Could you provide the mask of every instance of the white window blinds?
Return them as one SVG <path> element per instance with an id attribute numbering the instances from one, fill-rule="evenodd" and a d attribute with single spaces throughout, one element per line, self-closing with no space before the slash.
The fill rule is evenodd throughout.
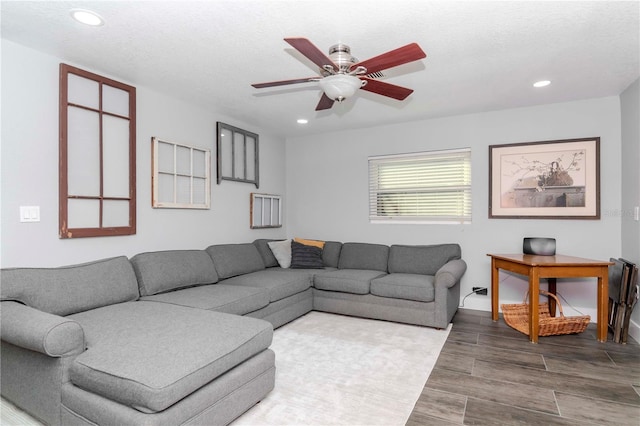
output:
<path id="1" fill-rule="evenodd" d="M 409 154 L 369 157 L 369 212 L 370 220 L 423 221 L 434 221 L 467 223 L 471 221 L 471 152 L 470 148 L 428 152 Z"/>

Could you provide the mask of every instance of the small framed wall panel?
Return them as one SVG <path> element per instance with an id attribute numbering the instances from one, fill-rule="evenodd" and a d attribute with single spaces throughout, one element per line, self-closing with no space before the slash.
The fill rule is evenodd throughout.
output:
<path id="1" fill-rule="evenodd" d="M 251 229 L 270 228 L 277 228 L 282 227 L 282 197 L 278 195 L 251 193 L 250 204 L 250 225 Z"/>
<path id="2" fill-rule="evenodd" d="M 211 154 L 210 150 L 172 142 L 153 137 L 152 142 L 152 208 L 210 209 L 210 184 Z"/>
<path id="3" fill-rule="evenodd" d="M 217 122 L 217 183 L 219 184 L 224 180 L 254 184 L 259 189 L 259 135 L 227 124 L 221 122 Z"/>

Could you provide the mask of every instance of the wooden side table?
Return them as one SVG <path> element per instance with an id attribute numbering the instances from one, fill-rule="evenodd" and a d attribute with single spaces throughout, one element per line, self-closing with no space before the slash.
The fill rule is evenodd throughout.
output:
<path id="1" fill-rule="evenodd" d="M 549 278 L 549 292 L 556 294 L 556 278 L 583 277 L 597 277 L 597 340 L 605 343 L 607 339 L 608 291 L 608 268 L 612 262 L 587 259 L 563 255 L 547 256 L 520 254 L 488 254 L 491 258 L 492 320 L 498 321 L 499 299 L 499 269 L 514 272 L 528 277 L 529 287 L 529 335 L 531 343 L 538 343 L 539 304 L 538 299 L 540 278 Z M 555 301 L 550 300 L 549 305 L 553 310 L 551 315 L 555 315 Z"/>

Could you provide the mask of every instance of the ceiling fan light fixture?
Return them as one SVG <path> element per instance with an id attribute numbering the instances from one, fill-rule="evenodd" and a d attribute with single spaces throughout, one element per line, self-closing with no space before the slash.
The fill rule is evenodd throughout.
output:
<path id="1" fill-rule="evenodd" d="M 344 74 L 337 74 L 325 77 L 319 81 L 319 85 L 325 94 L 334 101 L 341 102 L 346 99 L 353 96 L 358 89 L 363 85 L 364 81 L 355 76 Z"/>
<path id="2" fill-rule="evenodd" d="M 332 108 L 336 101 L 339 103 L 355 94 L 358 89 L 363 88 L 369 92 L 401 101 L 411 94 L 414 90 L 377 80 L 383 76 L 381 71 L 425 58 L 427 56 L 417 43 L 411 43 L 360 62 L 351 55 L 349 47 L 343 44 L 338 44 L 331 47 L 327 56 L 306 38 L 297 37 L 283 39 L 292 47 L 318 67 L 320 76 L 253 84 L 251 86 L 258 89 L 300 83 L 317 82 L 323 93 L 314 111 L 320 111 Z"/>

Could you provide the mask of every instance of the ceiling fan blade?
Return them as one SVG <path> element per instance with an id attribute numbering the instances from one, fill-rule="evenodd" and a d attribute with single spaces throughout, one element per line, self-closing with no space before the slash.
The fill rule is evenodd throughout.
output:
<path id="1" fill-rule="evenodd" d="M 315 81 L 318 81 L 320 77 L 316 76 L 316 77 L 303 78 L 299 79 L 286 80 L 261 83 L 251 84 L 255 88 L 263 88 L 279 86 L 300 83 Z"/>
<path id="2" fill-rule="evenodd" d="M 366 74 L 370 74 L 407 63 L 422 59 L 426 57 L 425 52 L 421 49 L 417 43 L 412 43 L 407 45 L 382 54 L 364 61 L 351 65 L 349 69 L 354 70 L 360 66 L 366 68 Z"/>
<path id="3" fill-rule="evenodd" d="M 324 93 L 323 94 L 315 110 L 317 111 L 329 109 L 332 107 L 335 101 L 330 98 Z"/>
<path id="4" fill-rule="evenodd" d="M 367 84 L 361 87 L 361 89 L 374 93 L 393 98 L 399 100 L 403 100 L 411 94 L 414 90 L 381 81 L 372 79 L 365 77 L 360 77 L 361 80 L 367 81 Z"/>
<path id="5" fill-rule="evenodd" d="M 332 66 L 334 70 L 338 70 L 337 65 L 327 56 L 306 38 L 285 38 L 284 40 L 301 53 L 319 67 L 323 69 L 326 64 Z"/>

